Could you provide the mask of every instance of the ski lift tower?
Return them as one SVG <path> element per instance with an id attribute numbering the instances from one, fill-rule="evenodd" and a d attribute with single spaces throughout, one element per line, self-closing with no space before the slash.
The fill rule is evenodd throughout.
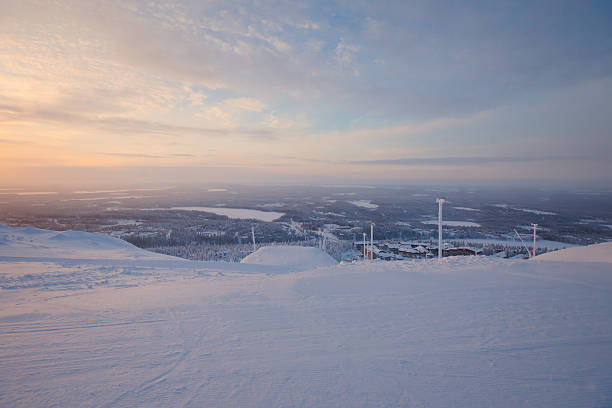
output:
<path id="1" fill-rule="evenodd" d="M 374 246 L 373 241 L 373 229 L 375 224 L 373 223 L 371 223 L 370 244 L 370 259 L 372 260 L 374 259 L 373 254 L 373 250 Z"/>
<path id="2" fill-rule="evenodd" d="M 363 234 L 363 252 L 363 259 L 366 260 L 367 250 L 366 239 L 366 235 L 367 235 L 364 231 Z"/>
<path id="3" fill-rule="evenodd" d="M 256 250 L 256 244 L 255 237 L 254 228 L 252 225 L 251 232 L 252 238 L 253 252 L 257 251 Z"/>
<path id="4" fill-rule="evenodd" d="M 438 203 L 438 253 L 438 259 L 442 259 L 442 210 L 443 204 L 446 200 L 443 198 L 439 198 L 435 201 Z"/>
<path id="5" fill-rule="evenodd" d="M 536 252 L 536 232 L 538 225 L 539 224 L 532 224 L 533 228 L 533 243 L 532 256 L 534 256 L 535 258 Z"/>
<path id="6" fill-rule="evenodd" d="M 324 228 L 320 230 L 321 242 L 321 248 L 324 252 L 326 249 L 327 230 Z"/>

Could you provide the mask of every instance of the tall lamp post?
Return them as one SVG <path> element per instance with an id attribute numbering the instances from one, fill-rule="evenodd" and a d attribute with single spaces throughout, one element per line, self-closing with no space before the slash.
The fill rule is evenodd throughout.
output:
<path id="1" fill-rule="evenodd" d="M 367 235 L 364 231 L 363 234 L 363 259 L 366 260 L 367 253 L 366 236 Z"/>
<path id="2" fill-rule="evenodd" d="M 370 242 L 370 259 L 373 260 L 373 228 L 375 224 L 373 223 L 371 223 L 371 227 Z"/>
<path id="3" fill-rule="evenodd" d="M 257 251 L 256 250 L 256 244 L 254 231 L 254 227 L 252 225 L 251 232 L 252 238 L 253 252 Z"/>
<path id="4" fill-rule="evenodd" d="M 533 228 L 533 245 L 532 256 L 535 257 L 536 253 L 536 230 L 538 226 L 538 224 L 532 224 Z"/>
<path id="5" fill-rule="evenodd" d="M 439 198 L 435 201 L 438 203 L 438 253 L 438 259 L 442 259 L 442 210 L 443 204 L 446 200 L 443 198 Z"/>

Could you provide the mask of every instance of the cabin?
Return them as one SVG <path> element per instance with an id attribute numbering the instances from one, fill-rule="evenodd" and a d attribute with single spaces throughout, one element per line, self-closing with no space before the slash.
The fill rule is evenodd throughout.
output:
<path id="1" fill-rule="evenodd" d="M 425 247 L 421 246 L 416 247 L 412 247 L 412 245 L 403 245 L 399 247 L 399 254 L 405 258 L 416 259 L 420 259 L 425 258 L 429 255 L 429 251 Z"/>
<path id="2" fill-rule="evenodd" d="M 458 247 L 456 248 L 449 248 L 443 249 L 442 253 L 444 257 L 451 256 L 470 256 L 481 255 L 482 251 L 480 249 L 465 247 Z"/>
<path id="3" fill-rule="evenodd" d="M 442 257 L 457 256 L 469 256 L 482 255 L 482 250 L 476 248 L 462 247 L 446 247 L 442 249 Z M 430 250 L 434 256 L 438 256 L 438 248 L 433 246 Z"/>
<path id="4" fill-rule="evenodd" d="M 388 252 L 384 251 L 380 251 L 376 252 L 377 251 L 374 252 L 375 258 L 373 259 L 379 259 L 388 261 L 397 259 L 395 254 Z"/>
<path id="5" fill-rule="evenodd" d="M 419 242 L 387 242 L 377 241 L 373 249 L 373 259 L 393 260 L 410 259 L 422 259 L 430 257 L 437 257 L 438 253 L 437 246 Z M 443 244 L 442 257 L 457 256 L 468 256 L 483 255 L 482 250 L 476 248 L 466 247 L 454 247 L 448 242 Z M 357 241 L 353 244 L 360 253 L 365 257 L 369 257 L 369 242 L 366 242 L 365 250 L 362 242 Z"/>
<path id="6" fill-rule="evenodd" d="M 396 243 L 383 243 L 381 246 L 385 251 L 390 252 L 394 254 L 399 254 L 399 252 L 400 244 Z"/>

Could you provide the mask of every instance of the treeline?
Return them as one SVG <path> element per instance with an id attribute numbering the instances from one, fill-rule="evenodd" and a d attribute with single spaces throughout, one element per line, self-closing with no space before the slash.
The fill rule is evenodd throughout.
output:
<path id="1" fill-rule="evenodd" d="M 254 251 L 252 244 L 196 244 L 150 247 L 148 248 L 154 252 L 175 256 L 191 260 L 210 261 L 217 261 L 238 262 Z M 326 252 L 335 259 L 339 261 L 343 260 L 353 254 L 351 242 L 339 241 L 337 242 L 326 242 L 324 250 Z M 257 244 L 257 248 L 264 246 L 288 246 L 320 247 L 320 243 L 317 239 L 307 241 L 292 241 Z"/>
<path id="2" fill-rule="evenodd" d="M 183 258 L 191 260 L 208 261 L 217 261 L 238 262 L 252 252 L 252 245 L 242 244 L 198 244 L 194 245 L 164 246 L 149 248 L 154 252 Z"/>
<path id="3" fill-rule="evenodd" d="M 499 243 L 479 243 L 459 241 L 450 241 L 454 246 L 459 247 L 464 246 L 481 249 L 483 254 L 484 255 L 489 256 L 504 252 L 504 257 L 509 258 L 521 254 L 527 256 L 527 251 L 524 246 L 510 246 Z M 536 247 L 536 255 L 539 255 L 548 252 L 548 247 Z"/>
<path id="4" fill-rule="evenodd" d="M 156 231 L 141 231 L 125 234 L 120 237 L 138 247 L 148 249 L 152 248 L 175 247 L 196 246 L 205 245 L 212 246 L 235 245 L 241 245 L 250 246 L 252 241 L 250 228 L 245 231 L 244 229 L 238 230 L 195 230 L 192 228 L 170 229 L 166 230 Z M 256 242 L 260 243 L 277 242 L 297 242 L 305 240 L 303 236 L 299 236 L 290 232 L 277 227 L 272 229 L 268 225 L 258 224 L 255 234 Z"/>

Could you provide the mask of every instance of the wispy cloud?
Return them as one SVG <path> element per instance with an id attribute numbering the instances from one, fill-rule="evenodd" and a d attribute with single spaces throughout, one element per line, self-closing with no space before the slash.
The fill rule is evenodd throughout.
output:
<path id="1" fill-rule="evenodd" d="M 522 163 L 548 161 L 583 160 L 589 159 L 583 156 L 553 156 L 531 157 L 514 157 L 492 156 L 490 157 L 444 157 L 412 158 L 389 159 L 375 160 L 351 161 L 347 163 L 358 165 L 393 166 L 425 166 L 429 165 L 434 166 L 473 166 L 486 164 L 507 163 Z"/>
<path id="2" fill-rule="evenodd" d="M 122 117 L 98 117 L 66 111 L 50 110 L 41 109 L 28 111 L 19 107 L 13 107 L 0 112 L 0 121 L 23 122 L 28 123 L 35 122 L 39 123 L 43 122 L 89 128 L 95 128 L 102 131 L 118 135 L 160 135 L 179 136 L 221 137 L 234 135 L 270 139 L 276 137 L 276 131 L 269 129 L 245 128 L 241 127 L 233 128 L 212 128 L 178 125 L 154 121 Z"/>
<path id="3" fill-rule="evenodd" d="M 165 154 L 155 155 L 151 154 L 133 153 L 103 153 L 104 155 L 128 158 L 134 158 L 157 159 L 170 159 L 186 157 L 195 157 L 197 155 L 180 153 L 176 154 Z"/>
<path id="4" fill-rule="evenodd" d="M 13 145 L 30 145 L 35 143 L 31 141 L 21 140 L 8 139 L 0 138 L 0 144 Z"/>

